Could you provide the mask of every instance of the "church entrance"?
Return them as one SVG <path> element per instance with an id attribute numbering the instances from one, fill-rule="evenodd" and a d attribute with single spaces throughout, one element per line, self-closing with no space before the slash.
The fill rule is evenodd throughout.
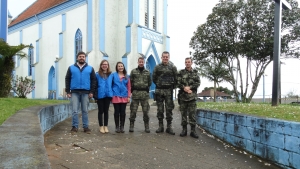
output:
<path id="1" fill-rule="evenodd" d="M 154 58 L 153 55 L 150 55 L 147 60 L 146 63 L 146 69 L 150 71 L 150 75 L 152 79 L 152 77 L 153 72 L 155 65 L 156 67 L 156 63 Z M 152 81 L 152 83 L 150 87 L 150 93 L 149 91 L 150 95 L 150 98 L 153 99 L 153 94 L 155 91 L 155 85 Z"/>
<path id="2" fill-rule="evenodd" d="M 48 99 L 55 99 L 56 97 L 56 83 L 55 72 L 55 68 L 52 66 L 49 71 L 48 76 Z"/>

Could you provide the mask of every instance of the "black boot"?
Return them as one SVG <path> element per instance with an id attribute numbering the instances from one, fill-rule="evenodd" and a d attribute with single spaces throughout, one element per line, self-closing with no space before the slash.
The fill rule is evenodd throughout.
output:
<path id="1" fill-rule="evenodd" d="M 120 123 L 120 132 L 122 133 L 126 132 L 124 130 L 124 126 L 125 122 L 126 114 L 125 115 L 121 115 L 120 118 L 121 118 Z"/>
<path id="2" fill-rule="evenodd" d="M 171 126 L 172 122 L 170 120 L 169 122 L 168 120 L 167 125 L 166 133 L 168 133 L 172 135 L 175 135 L 174 131 L 173 133 L 172 124 Z"/>
<path id="3" fill-rule="evenodd" d="M 115 132 L 120 133 L 120 126 L 119 128 L 120 120 L 120 116 L 118 115 L 114 115 L 115 126 L 116 126 Z"/>
<path id="4" fill-rule="evenodd" d="M 159 122 L 159 127 L 156 131 L 156 133 L 160 133 L 164 132 L 164 125 L 162 120 L 160 121 Z"/>
<path id="5" fill-rule="evenodd" d="M 187 136 L 187 125 L 183 125 L 183 128 L 181 133 L 180 134 L 181 137 Z"/>
<path id="6" fill-rule="evenodd" d="M 130 125 L 129 132 L 134 132 L 134 121 L 130 121 Z"/>
<path id="7" fill-rule="evenodd" d="M 195 127 L 196 126 L 191 126 L 191 131 L 190 136 L 194 138 L 199 138 L 199 137 L 196 132 Z"/>
<path id="8" fill-rule="evenodd" d="M 150 133 L 149 124 L 149 120 L 148 122 L 144 122 L 145 127 L 145 131 L 146 133 Z"/>

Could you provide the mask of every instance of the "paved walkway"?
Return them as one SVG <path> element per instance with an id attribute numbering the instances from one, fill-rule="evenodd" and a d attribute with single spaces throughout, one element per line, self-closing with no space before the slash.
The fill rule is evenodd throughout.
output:
<path id="1" fill-rule="evenodd" d="M 200 139 L 195 139 L 189 136 L 185 137 L 180 137 L 181 127 L 180 123 L 181 121 L 180 114 L 177 107 L 173 112 L 173 126 L 176 136 L 165 133 L 160 134 L 154 133 L 158 126 L 158 122 L 156 116 L 156 106 L 151 106 L 150 113 L 150 127 L 151 133 L 145 133 L 142 118 L 142 111 L 138 112 L 135 124 L 135 131 L 132 133 L 128 132 L 129 128 L 129 106 L 127 106 L 127 115 L 125 123 L 125 133 L 114 133 L 113 107 L 111 105 L 109 115 L 109 127 L 110 133 L 104 134 L 100 133 L 98 129 L 97 110 L 90 111 L 89 117 L 92 134 L 83 133 L 82 127 L 76 135 L 70 135 L 71 123 L 71 118 L 60 123 L 44 135 L 46 148 L 52 169 L 84 169 L 123 168 L 125 169 L 144 168 L 182 169 L 186 168 L 209 169 L 227 169 L 231 168 L 248 169 L 257 169 L 280 168 L 248 154 L 242 150 L 238 150 L 206 133 L 200 129 L 196 129 Z"/>

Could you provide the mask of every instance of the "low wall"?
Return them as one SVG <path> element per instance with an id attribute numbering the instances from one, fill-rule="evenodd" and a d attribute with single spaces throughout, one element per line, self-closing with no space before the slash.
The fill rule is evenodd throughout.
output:
<path id="1" fill-rule="evenodd" d="M 241 148 L 253 154 L 270 161 L 284 168 L 300 168 L 300 123 L 267 118 L 258 117 L 236 113 L 222 112 L 199 109 L 197 111 L 197 122 L 202 128 L 219 138 L 233 145 Z"/>
<path id="2" fill-rule="evenodd" d="M 32 168 L 30 169 L 50 168 L 50 164 L 44 144 L 44 133 L 50 129 L 56 124 L 70 117 L 72 113 L 71 108 L 69 104 L 60 104 L 62 105 L 43 106 L 39 106 L 27 108 L 19 111 L 13 115 L 3 123 L 0 127 L 0 131 L 1 135 L 0 140 L 0 168 Z M 94 103 L 90 103 L 89 110 L 96 109 L 98 105 Z"/>

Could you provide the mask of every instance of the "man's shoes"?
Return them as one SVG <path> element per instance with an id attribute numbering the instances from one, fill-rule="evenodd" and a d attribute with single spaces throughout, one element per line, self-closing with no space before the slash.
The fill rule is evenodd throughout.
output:
<path id="1" fill-rule="evenodd" d="M 78 129 L 77 128 L 73 126 L 71 130 L 71 134 L 74 134 L 78 132 Z"/>
<path id="2" fill-rule="evenodd" d="M 88 134 L 92 133 L 91 132 L 91 130 L 87 127 L 88 128 L 84 128 L 84 132 Z"/>

